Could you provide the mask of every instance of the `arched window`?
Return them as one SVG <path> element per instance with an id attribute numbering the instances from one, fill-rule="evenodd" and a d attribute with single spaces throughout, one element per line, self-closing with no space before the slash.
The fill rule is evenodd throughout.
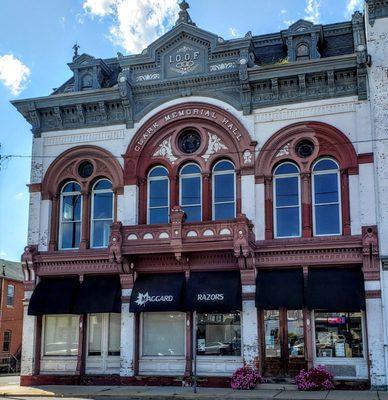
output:
<path id="1" fill-rule="evenodd" d="M 235 168 L 232 162 L 225 160 L 223 160 L 216 163 L 213 169 L 212 182 L 213 211 L 212 209 L 213 220 L 222 220 L 235 218 L 236 214 L 236 183 Z"/>
<path id="2" fill-rule="evenodd" d="M 318 236 L 325 235 L 340 235 L 342 230 L 341 217 L 341 210 L 340 181 L 340 177 L 338 164 L 331 159 L 327 159 L 318 160 L 313 167 L 312 191 L 313 193 L 313 227 L 314 235 Z"/>
<path id="3" fill-rule="evenodd" d="M 287 162 L 279 165 L 274 172 L 274 216 L 275 236 L 276 238 L 299 237 L 301 234 L 301 214 L 300 191 L 300 179 L 298 167 L 291 163 Z"/>
<path id="4" fill-rule="evenodd" d="M 296 59 L 299 60 L 308 60 L 310 57 L 310 52 L 308 44 L 302 43 L 297 47 L 296 55 Z"/>
<path id="5" fill-rule="evenodd" d="M 76 182 L 68 182 L 61 191 L 60 220 L 59 249 L 75 249 L 79 247 L 81 234 L 82 206 L 81 186 Z"/>
<path id="6" fill-rule="evenodd" d="M 179 178 L 180 180 L 179 192 L 180 206 L 186 214 L 186 222 L 201 221 L 202 219 L 202 208 L 201 204 L 202 192 L 202 180 L 201 171 L 198 165 L 191 163 L 186 165 L 181 169 Z"/>
<path id="7" fill-rule="evenodd" d="M 101 180 L 97 181 L 93 187 L 92 194 L 91 221 L 91 247 L 108 247 L 110 232 L 110 227 L 113 222 L 113 198 L 112 185 L 110 181 L 102 178 Z"/>
<path id="8" fill-rule="evenodd" d="M 149 172 L 148 177 L 148 215 L 147 219 L 149 224 L 164 224 L 169 223 L 169 211 L 170 207 L 169 200 L 169 181 L 167 169 L 161 166 L 156 166 Z"/>
<path id="9" fill-rule="evenodd" d="M 93 79 L 91 75 L 90 74 L 86 74 L 82 77 L 81 84 L 81 88 L 82 90 L 87 89 L 91 89 L 93 85 Z"/>

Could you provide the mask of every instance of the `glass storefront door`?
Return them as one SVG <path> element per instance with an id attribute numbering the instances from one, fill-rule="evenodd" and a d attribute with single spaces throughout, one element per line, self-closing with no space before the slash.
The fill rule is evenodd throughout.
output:
<path id="1" fill-rule="evenodd" d="M 278 310 L 263 310 L 263 320 L 262 329 L 263 335 L 264 375 L 274 377 L 291 377 L 296 375 L 300 370 L 306 366 L 305 353 L 304 326 L 303 310 L 289 310 L 282 308 Z"/>

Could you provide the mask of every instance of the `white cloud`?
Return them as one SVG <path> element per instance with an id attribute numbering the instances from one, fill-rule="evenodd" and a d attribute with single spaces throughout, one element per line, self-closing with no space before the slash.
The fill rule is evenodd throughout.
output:
<path id="1" fill-rule="evenodd" d="M 287 10 L 285 9 L 281 9 L 280 13 L 283 15 L 287 13 Z"/>
<path id="2" fill-rule="evenodd" d="M 18 201 L 23 199 L 24 195 L 24 193 L 22 192 L 18 192 L 20 193 L 15 194 L 14 199 Z"/>
<path id="3" fill-rule="evenodd" d="M 31 72 L 29 68 L 18 59 L 11 54 L 6 54 L 0 57 L 0 82 L 2 82 L 4 86 L 10 90 L 13 95 L 18 95 L 25 87 L 28 81 Z"/>
<path id="4" fill-rule="evenodd" d="M 320 0 L 307 0 L 306 4 L 305 13 L 305 19 L 314 23 L 315 24 L 319 23 L 320 17 L 320 9 L 321 5 Z"/>
<path id="5" fill-rule="evenodd" d="M 122 47 L 130 53 L 136 53 L 140 52 L 150 43 L 166 32 L 175 22 L 178 16 L 179 7 L 176 0 L 84 0 L 83 7 L 86 13 L 92 16 L 103 17 L 112 17 L 113 23 L 109 30 L 110 38 L 113 43 Z"/>
<path id="6" fill-rule="evenodd" d="M 229 30 L 229 34 L 233 37 L 238 37 L 239 35 L 239 34 L 236 28 L 232 27 L 230 27 Z"/>
<path id="7" fill-rule="evenodd" d="M 4 250 L 0 250 L 0 257 L 4 258 L 5 256 L 6 258 L 7 254 Z"/>
<path id="8" fill-rule="evenodd" d="M 345 16 L 347 18 L 351 17 L 352 14 L 357 10 L 362 10 L 363 4 L 363 0 L 347 0 L 347 2 Z"/>

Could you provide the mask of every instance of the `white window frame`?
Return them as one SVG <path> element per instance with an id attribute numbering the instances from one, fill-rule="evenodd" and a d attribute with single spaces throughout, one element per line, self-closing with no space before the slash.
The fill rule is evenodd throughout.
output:
<path id="1" fill-rule="evenodd" d="M 7 306 L 8 308 L 12 308 L 14 307 L 15 295 L 15 287 L 14 285 L 10 283 L 7 287 Z M 11 303 L 10 305 L 8 300 L 11 299 L 12 297 L 12 305 Z M 12 295 L 9 294 L 10 289 L 12 289 Z"/>
<path id="2" fill-rule="evenodd" d="M 106 246 L 95 246 L 93 245 L 94 241 L 94 227 L 95 221 L 111 221 L 111 223 L 113 223 L 115 210 L 114 209 L 114 194 L 112 189 L 99 189 L 95 190 L 95 188 L 99 182 L 103 181 L 107 181 L 111 184 L 112 184 L 110 180 L 105 178 L 102 178 L 95 182 L 95 183 L 92 190 L 91 197 L 91 214 L 90 212 L 91 220 L 91 227 L 90 238 L 91 248 L 107 248 L 109 244 L 109 239 L 108 237 L 108 242 Z M 103 193 L 112 193 L 112 214 L 111 218 L 95 218 L 93 217 L 94 213 L 94 195 L 97 194 L 101 194 Z"/>
<path id="3" fill-rule="evenodd" d="M 170 359 L 184 359 L 186 356 L 187 332 L 186 327 L 188 322 L 187 318 L 187 314 L 185 312 L 175 311 L 167 311 L 165 312 L 147 312 L 141 313 L 140 320 L 140 328 L 139 353 L 140 359 L 148 360 L 151 359 L 161 359 L 165 358 Z M 184 315 L 184 355 L 165 355 L 161 356 L 155 355 L 143 355 L 143 344 L 144 322 L 144 314 L 180 314 Z"/>
<path id="4" fill-rule="evenodd" d="M 233 218 L 236 218 L 236 191 L 237 193 L 236 186 L 236 173 L 235 166 L 230 160 L 226 159 L 221 159 L 215 163 L 212 169 L 212 220 L 216 222 L 215 215 L 215 209 L 216 205 L 225 204 L 234 204 L 234 213 Z M 215 203 L 215 177 L 221 175 L 226 175 L 229 174 L 233 174 L 233 185 L 234 191 L 233 195 L 234 199 L 232 203 L 231 201 L 219 202 Z M 224 171 L 215 171 L 216 166 L 222 162 L 228 162 L 232 167 L 232 169 Z"/>
<path id="5" fill-rule="evenodd" d="M 150 221 L 150 210 L 153 209 L 158 209 L 167 208 L 168 212 L 168 218 L 170 215 L 170 184 L 169 173 L 167 169 L 167 168 L 162 165 L 156 165 L 148 172 L 147 179 L 147 224 L 151 224 Z M 153 181 L 157 181 L 160 180 L 167 180 L 167 206 L 155 206 L 151 207 L 150 204 L 150 182 Z M 167 172 L 167 176 L 150 177 L 150 175 L 155 168 L 162 168 Z M 169 219 L 166 223 L 166 224 L 169 223 Z"/>
<path id="6" fill-rule="evenodd" d="M 328 236 L 338 236 L 342 235 L 342 205 L 341 186 L 339 166 L 335 160 L 331 158 L 326 157 L 318 159 L 313 165 L 312 168 L 312 201 L 313 223 L 313 236 L 321 237 Z M 338 202 L 321 203 L 316 206 L 334 205 L 338 204 L 339 212 L 339 233 L 320 234 L 316 234 L 316 230 L 317 225 L 316 220 L 316 215 L 315 192 L 315 176 L 319 175 L 332 174 L 337 173 L 338 200 Z M 314 171 L 315 166 L 320 162 L 325 160 L 329 160 L 333 162 L 337 165 L 337 169 L 333 169 L 321 171 Z"/>
<path id="7" fill-rule="evenodd" d="M 83 197 L 81 191 L 69 192 L 64 193 L 63 190 L 69 183 L 75 183 L 79 186 L 81 185 L 76 181 L 69 181 L 63 185 L 61 192 L 60 199 L 59 222 L 59 249 L 62 250 L 75 250 L 80 248 L 78 247 L 72 247 L 66 248 L 62 247 L 62 225 L 63 223 L 74 224 L 79 222 L 80 224 L 80 240 L 81 242 L 82 234 L 82 229 L 83 207 Z M 76 196 L 74 195 L 79 195 L 81 200 L 80 209 L 80 219 L 76 221 L 66 222 L 62 221 L 63 215 L 63 198 L 65 197 Z"/>
<path id="8" fill-rule="evenodd" d="M 179 175 L 179 203 L 181 208 L 188 207 L 200 207 L 200 220 L 194 222 L 199 222 L 203 220 L 203 213 L 202 200 L 203 196 L 202 179 L 201 169 L 198 164 L 190 162 L 190 163 L 184 165 L 181 169 Z M 182 188 L 183 180 L 187 178 L 199 178 L 200 184 L 200 202 L 196 204 L 187 204 L 183 205 L 182 202 Z M 185 174 L 182 175 L 182 170 L 189 166 L 189 165 L 193 165 L 199 168 L 199 172 L 197 173 Z"/>
<path id="9" fill-rule="evenodd" d="M 273 175 L 273 210 L 274 232 L 274 238 L 277 239 L 298 238 L 302 237 L 302 221 L 301 198 L 301 187 L 300 170 L 298 166 L 291 162 L 287 161 L 280 164 L 275 168 Z M 278 236 L 277 230 L 277 209 L 290 208 L 295 208 L 297 205 L 289 206 L 276 206 L 276 190 L 277 180 L 285 178 L 295 178 L 296 176 L 298 179 L 298 204 L 297 206 L 299 210 L 298 214 L 299 216 L 299 235 L 282 236 Z M 277 176 L 276 171 L 279 167 L 286 164 L 289 164 L 297 168 L 298 172 L 294 173 L 282 174 Z"/>

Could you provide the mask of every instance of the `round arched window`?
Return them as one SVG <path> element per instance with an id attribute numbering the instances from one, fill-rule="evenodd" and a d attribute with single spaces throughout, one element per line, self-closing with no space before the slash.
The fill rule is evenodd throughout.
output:
<path id="1" fill-rule="evenodd" d="M 201 144 L 201 136 L 196 130 L 192 129 L 187 129 L 182 132 L 179 137 L 178 142 L 179 149 L 184 153 L 189 154 L 195 153 L 199 148 Z"/>

